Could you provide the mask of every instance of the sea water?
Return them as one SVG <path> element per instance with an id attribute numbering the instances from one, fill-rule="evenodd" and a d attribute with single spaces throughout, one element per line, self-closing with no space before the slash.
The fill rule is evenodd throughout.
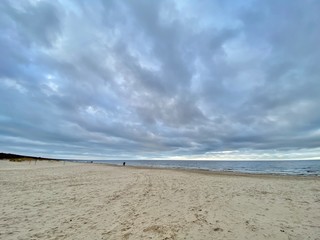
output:
<path id="1" fill-rule="evenodd" d="M 141 166 L 163 168 L 193 169 L 197 169 L 213 171 L 233 172 L 248 173 L 269 174 L 292 175 L 299 175 L 320 176 L 320 160 L 306 160 L 284 161 L 202 161 L 168 160 L 126 160 L 126 166 Z M 122 165 L 124 160 L 97 160 L 92 162 L 96 163 Z"/>

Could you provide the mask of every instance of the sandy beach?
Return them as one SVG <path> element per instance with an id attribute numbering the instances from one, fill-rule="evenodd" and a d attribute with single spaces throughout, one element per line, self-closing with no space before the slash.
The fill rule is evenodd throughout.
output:
<path id="1" fill-rule="evenodd" d="M 320 239 L 320 177 L 291 177 L 204 173 L 189 171 L 108 166 L 96 164 L 65 163 L 56 161 L 20 162 L 0 161 L 0 239 L 166 239 L 298 239 Z"/>

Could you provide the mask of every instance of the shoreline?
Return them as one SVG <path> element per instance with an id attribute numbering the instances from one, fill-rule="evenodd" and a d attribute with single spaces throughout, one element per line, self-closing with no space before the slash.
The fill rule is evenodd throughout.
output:
<path id="1" fill-rule="evenodd" d="M 106 163 L 105 162 L 101 163 L 88 163 L 84 162 L 84 164 L 92 164 L 100 166 L 103 165 L 122 168 L 144 169 L 155 170 L 164 170 L 173 171 L 194 173 L 208 175 L 218 175 L 229 176 L 250 177 L 263 177 L 270 178 L 268 177 L 291 178 L 305 178 L 310 179 L 312 178 L 320 180 L 320 176 L 316 175 L 297 175 L 291 174 L 269 173 L 254 173 L 235 171 L 230 171 L 203 169 L 184 168 L 182 167 L 168 167 L 146 166 L 142 166 L 126 165 L 125 167 L 121 165 Z M 77 162 L 80 163 L 82 162 Z"/>
<path id="2" fill-rule="evenodd" d="M 171 171 L 184 172 L 200 174 L 207 175 L 216 175 L 227 176 L 244 177 L 273 178 L 306 179 L 311 179 L 320 180 L 320 176 L 318 175 L 291 174 L 271 173 L 261 173 L 233 171 L 216 170 L 204 169 L 189 168 L 179 167 L 172 167 L 150 166 L 142 166 L 128 165 L 124 166 L 110 163 L 102 162 L 101 163 L 93 162 L 94 163 L 84 161 L 72 160 L 47 159 L 40 160 L 35 159 L 20 161 L 13 161 L 9 159 L 2 159 L 0 161 L 4 161 L 13 162 L 19 164 L 19 163 L 36 161 L 39 162 L 51 162 L 49 163 L 58 162 L 67 163 L 91 165 L 103 166 L 107 166 L 119 168 L 126 168 L 152 170 L 162 170 Z"/>

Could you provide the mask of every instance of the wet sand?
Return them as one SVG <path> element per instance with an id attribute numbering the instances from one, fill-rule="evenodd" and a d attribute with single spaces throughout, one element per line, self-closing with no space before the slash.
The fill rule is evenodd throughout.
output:
<path id="1" fill-rule="evenodd" d="M 66 163 L 54 161 L 20 162 L 0 161 L 0 239 L 169 239 L 320 239 L 320 177 L 297 177 L 210 173 L 209 172 L 108 166 L 97 164 Z"/>

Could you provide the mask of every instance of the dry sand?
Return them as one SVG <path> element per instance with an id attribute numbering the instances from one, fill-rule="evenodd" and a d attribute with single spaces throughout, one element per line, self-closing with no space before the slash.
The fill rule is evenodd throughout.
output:
<path id="1" fill-rule="evenodd" d="M 19 163 L 0 161 L 0 239 L 165 239 L 298 239 L 320 239 L 320 177 L 310 177 L 240 176 L 241 175 L 203 174 L 197 172 L 156 169 L 149 169 L 125 167 L 115 167 L 103 165 L 55 162 L 39 161 L 35 164 L 27 162 Z"/>

